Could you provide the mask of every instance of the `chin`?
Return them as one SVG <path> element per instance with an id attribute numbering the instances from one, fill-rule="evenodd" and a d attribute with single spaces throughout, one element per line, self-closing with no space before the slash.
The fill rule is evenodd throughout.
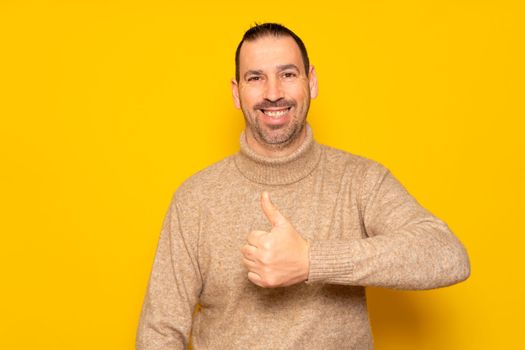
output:
<path id="1" fill-rule="evenodd" d="M 294 130 L 278 130 L 280 131 L 272 130 L 274 131 L 264 132 L 261 136 L 265 143 L 278 147 L 280 145 L 285 146 L 293 142 L 300 134 Z"/>

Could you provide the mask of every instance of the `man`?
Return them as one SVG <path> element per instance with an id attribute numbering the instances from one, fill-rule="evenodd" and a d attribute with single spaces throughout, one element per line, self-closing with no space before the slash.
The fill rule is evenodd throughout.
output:
<path id="1" fill-rule="evenodd" d="M 317 79 L 303 43 L 292 31 L 277 24 L 267 23 L 250 28 L 245 34 L 236 52 L 236 78 L 232 83 L 234 103 L 244 114 L 246 128 L 240 139 L 240 152 L 209 167 L 189 178 L 175 193 L 163 225 L 137 335 L 137 349 L 183 349 L 188 345 L 191 329 L 193 349 L 372 349 L 373 345 L 366 307 L 365 286 L 376 286 L 403 289 L 429 289 L 453 284 L 466 279 L 471 271 L 465 249 L 444 223 L 419 205 L 386 168 L 376 162 L 316 143 L 306 121 L 310 100 L 317 96 Z M 192 318 L 197 303 L 201 308 Z"/>

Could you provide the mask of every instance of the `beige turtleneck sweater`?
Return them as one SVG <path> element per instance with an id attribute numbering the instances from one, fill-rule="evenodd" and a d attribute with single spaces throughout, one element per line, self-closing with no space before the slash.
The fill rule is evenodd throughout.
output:
<path id="1" fill-rule="evenodd" d="M 188 179 L 175 193 L 163 224 L 137 334 L 137 350 L 185 349 L 192 330 L 192 349 L 372 349 L 373 345 L 366 305 L 365 286 L 378 286 L 402 289 L 426 289 L 446 286 L 466 279 L 470 272 L 468 256 L 462 245 L 443 222 L 419 205 L 385 167 L 373 161 L 316 143 L 308 126 L 306 141 L 292 154 L 282 158 L 266 158 L 254 153 L 241 135 L 240 152 L 205 169 Z M 310 270 L 307 282 L 284 288 L 266 289 L 256 286 L 248 280 L 240 251 L 250 230 L 271 230 L 260 206 L 261 191 L 269 191 L 273 202 L 310 244 Z M 199 311 L 192 317 L 196 304 L 201 304 Z"/>

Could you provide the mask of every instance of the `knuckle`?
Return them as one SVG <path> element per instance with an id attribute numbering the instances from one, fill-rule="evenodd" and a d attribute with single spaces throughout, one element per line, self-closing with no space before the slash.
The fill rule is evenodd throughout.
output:
<path id="1" fill-rule="evenodd" d="M 272 241 L 268 239 L 268 240 L 263 241 L 262 243 L 262 247 L 266 250 L 272 250 L 273 246 L 273 242 Z"/>
<path id="2" fill-rule="evenodd" d="M 268 264 L 269 265 L 272 263 L 273 259 L 273 254 L 269 252 L 265 252 L 265 253 L 261 255 L 260 260 L 260 262 L 266 267 L 264 268 L 268 268 Z"/>

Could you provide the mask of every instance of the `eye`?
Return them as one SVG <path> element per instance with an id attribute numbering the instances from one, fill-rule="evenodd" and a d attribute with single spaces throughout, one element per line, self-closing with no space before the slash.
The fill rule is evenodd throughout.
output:
<path id="1" fill-rule="evenodd" d="M 283 75 L 284 78 L 293 78 L 297 76 L 297 74 L 293 72 L 284 72 Z"/>
<path id="2" fill-rule="evenodd" d="M 252 76 L 248 78 L 247 81 L 250 82 L 259 81 L 261 78 L 258 76 Z"/>

